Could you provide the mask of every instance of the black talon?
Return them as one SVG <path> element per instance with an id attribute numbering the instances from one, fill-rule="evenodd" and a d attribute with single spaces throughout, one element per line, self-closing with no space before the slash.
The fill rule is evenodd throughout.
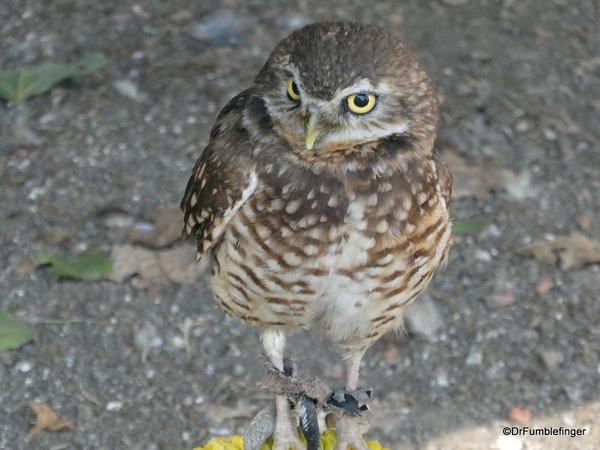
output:
<path id="1" fill-rule="evenodd" d="M 305 393 L 301 393 L 296 408 L 298 412 L 300 420 L 300 427 L 307 443 L 307 450 L 321 450 L 320 439 L 320 433 L 317 415 L 315 408 L 315 401 L 309 397 Z"/>
<path id="2" fill-rule="evenodd" d="M 283 363 L 283 374 L 289 377 L 293 377 L 296 368 L 294 363 L 293 363 L 292 359 L 288 358 L 284 358 Z"/>
<path id="3" fill-rule="evenodd" d="M 352 416 L 361 416 L 361 413 L 369 410 L 368 405 L 359 405 L 359 401 L 363 401 L 372 396 L 372 390 L 361 389 L 354 391 L 348 391 L 344 389 L 337 389 L 331 393 L 327 400 L 327 404 L 332 407 L 341 410 L 345 413 Z"/>

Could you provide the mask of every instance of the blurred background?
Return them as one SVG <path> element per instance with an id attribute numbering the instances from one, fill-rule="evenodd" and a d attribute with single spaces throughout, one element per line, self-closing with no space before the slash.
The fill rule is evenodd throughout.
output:
<path id="1" fill-rule="evenodd" d="M 192 449 L 212 437 L 240 434 L 271 395 L 255 386 L 263 375 L 257 357 L 261 351 L 256 331 L 226 318 L 209 297 L 202 265 L 193 264 L 193 243 L 178 241 L 180 214 L 177 208 L 193 165 L 206 144 L 217 113 L 232 97 L 249 86 L 278 41 L 303 24 L 325 20 L 356 20 L 384 27 L 403 39 L 432 77 L 442 103 L 437 148 L 454 172 L 453 214 L 456 238 L 446 269 L 438 271 L 426 295 L 417 300 L 407 319 L 408 332 L 386 337 L 366 353 L 361 381 L 374 389 L 368 437 L 394 450 L 439 449 L 600 449 L 600 136 L 600 2 L 596 0 L 496 0 L 362 1 L 228 0 L 216 1 L 16 0 L 0 2 L 0 96 L 0 182 L 0 331 L 9 341 L 0 357 L 0 449 Z M 288 347 L 303 377 L 319 376 L 335 387 L 344 384 L 341 355 L 316 333 L 295 332 Z M 503 426 L 587 428 L 582 437 L 502 437 Z M 39 423 L 52 418 L 48 409 L 66 422 Z"/>

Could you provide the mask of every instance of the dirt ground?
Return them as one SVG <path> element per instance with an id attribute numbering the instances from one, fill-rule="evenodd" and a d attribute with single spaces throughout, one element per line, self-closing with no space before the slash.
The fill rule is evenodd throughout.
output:
<path id="1" fill-rule="evenodd" d="M 225 317 L 212 301 L 203 281 L 193 284 L 155 283 L 139 278 L 123 282 L 55 281 L 44 268 L 33 269 L 31 259 L 37 253 L 70 254 L 127 243 L 128 238 L 107 224 L 106 216 L 150 222 L 158 208 L 177 203 L 218 111 L 233 95 L 248 87 L 277 41 L 304 23 L 331 19 L 358 20 L 387 28 L 403 39 L 430 73 L 442 99 L 438 147 L 490 179 L 509 170 L 514 182 L 489 188 L 478 185 L 452 202 L 455 221 L 487 220 L 487 225 L 473 234 L 457 236 L 447 268 L 437 273 L 428 291 L 443 326 L 428 336 L 391 336 L 376 344 L 364 357 L 363 383 L 375 389 L 368 437 L 394 450 L 437 449 L 600 449 L 600 265 L 594 264 L 567 271 L 516 254 L 520 246 L 564 235 L 600 236 L 600 8 L 599 0 L 277 1 L 273 0 L 171 1 L 16 0 L 0 2 L 0 69 L 6 70 L 46 61 L 67 62 L 93 51 L 102 51 L 110 62 L 102 71 L 66 82 L 22 105 L 0 103 L 0 307 L 37 328 L 40 337 L 20 349 L 0 354 L 0 449 L 182 449 L 203 445 L 209 437 L 241 434 L 256 411 L 270 398 L 255 385 L 261 377 L 257 332 Z M 297 361 L 302 376 L 319 376 L 336 387 L 343 384 L 340 354 L 316 333 L 297 332 L 290 338 L 289 353 Z M 515 406 L 533 413 L 533 420 L 516 426 L 586 428 L 586 436 L 501 437 L 509 413 Z M 45 402 L 74 426 L 74 432 L 27 434 L 35 420 L 28 403 Z M 192 358 L 186 357 L 182 328 L 187 319 L 194 321 L 189 338 Z"/>

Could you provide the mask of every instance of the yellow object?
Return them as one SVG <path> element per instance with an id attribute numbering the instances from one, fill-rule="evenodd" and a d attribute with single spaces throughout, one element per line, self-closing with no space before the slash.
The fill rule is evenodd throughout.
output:
<path id="1" fill-rule="evenodd" d="M 319 130 L 317 129 L 319 118 L 317 111 L 310 114 L 309 120 L 306 125 L 305 133 L 305 137 L 306 147 L 308 150 L 312 150 L 314 143 L 319 135 Z"/>
<path id="2" fill-rule="evenodd" d="M 375 95 L 371 94 L 355 94 L 347 97 L 347 102 L 349 109 L 353 112 L 357 114 L 364 114 L 370 112 L 375 106 L 377 99 Z M 366 100 L 366 103 L 363 102 Z"/>
<path id="3" fill-rule="evenodd" d="M 287 89 L 288 94 L 292 100 L 296 101 L 300 100 L 301 97 L 296 84 L 294 78 L 289 78 L 288 82 Z"/>
<path id="4" fill-rule="evenodd" d="M 213 438 L 207 443 L 205 447 L 198 447 L 193 450 L 243 450 L 243 438 L 240 436 L 234 436 L 230 438 Z M 321 435 L 321 444 L 322 450 L 333 450 L 336 443 L 336 431 L 330 429 L 325 431 Z M 368 447 L 372 450 L 391 450 L 383 447 L 377 441 L 365 441 Z M 270 438 L 261 448 L 261 450 L 272 450 L 272 441 Z"/>

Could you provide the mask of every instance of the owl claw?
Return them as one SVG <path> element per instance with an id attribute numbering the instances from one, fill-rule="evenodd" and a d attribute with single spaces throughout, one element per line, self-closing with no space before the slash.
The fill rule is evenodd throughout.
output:
<path id="1" fill-rule="evenodd" d="M 327 396 L 328 389 L 321 383 L 301 380 L 295 377 L 296 367 L 292 360 L 284 358 L 284 372 L 280 372 L 268 361 L 267 368 L 267 376 L 260 385 L 277 394 L 277 406 L 272 405 L 260 411 L 252 421 L 244 437 L 244 450 L 259 450 L 263 443 L 272 435 L 274 441 L 273 450 L 321 450 L 320 433 L 315 406 L 318 402 L 305 392 L 304 389 L 321 394 L 322 403 Z M 308 445 L 305 446 L 299 438 L 297 428 L 292 424 L 289 412 L 289 402 L 295 405 L 295 409 L 299 417 L 300 429 Z"/>
<path id="2" fill-rule="evenodd" d="M 315 401 L 307 396 L 305 393 L 302 393 L 296 407 L 300 420 L 300 428 L 307 442 L 307 450 L 321 450 L 320 439 L 320 433 L 317 415 L 315 408 Z"/>

